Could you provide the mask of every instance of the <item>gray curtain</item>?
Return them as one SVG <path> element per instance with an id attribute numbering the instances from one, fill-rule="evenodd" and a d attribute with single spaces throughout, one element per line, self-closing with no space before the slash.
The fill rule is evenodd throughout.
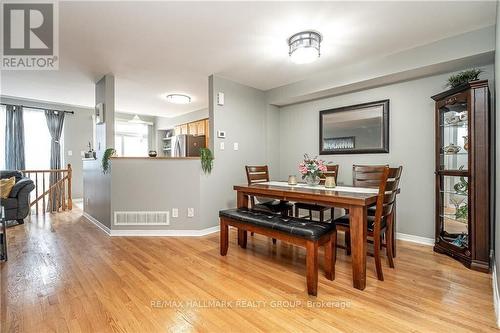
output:
<path id="1" fill-rule="evenodd" d="M 45 113 L 47 125 L 51 136 L 51 148 L 50 169 L 61 169 L 61 151 L 60 138 L 62 133 L 64 122 L 65 113 L 59 111 L 46 110 Z M 48 206 L 49 211 L 57 211 L 60 206 L 61 200 L 62 199 L 59 194 L 58 196 L 56 191 L 53 191 L 52 195 L 49 199 L 50 201 L 49 208 Z M 61 179 L 60 173 L 50 173 L 50 179 L 49 184 L 51 186 Z"/>
<path id="2" fill-rule="evenodd" d="M 24 132 L 23 111 L 22 106 L 7 105 L 6 110 L 5 144 L 5 152 L 6 170 L 25 170 Z"/>

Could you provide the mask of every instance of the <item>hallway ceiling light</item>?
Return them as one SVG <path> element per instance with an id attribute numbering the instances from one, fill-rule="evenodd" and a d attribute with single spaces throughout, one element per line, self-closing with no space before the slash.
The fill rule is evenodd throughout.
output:
<path id="1" fill-rule="evenodd" d="M 167 101 L 171 103 L 178 104 L 187 104 L 191 102 L 191 97 L 187 95 L 179 94 L 170 94 L 166 96 Z"/>
<path id="2" fill-rule="evenodd" d="M 127 122 L 131 123 L 135 123 L 142 124 L 147 123 L 141 119 L 138 115 L 134 115 L 134 117 Z"/>
<path id="3" fill-rule="evenodd" d="M 288 40 L 289 50 L 289 55 L 292 61 L 297 64 L 304 64 L 313 62 L 320 57 L 320 44 L 322 40 L 322 36 L 318 32 L 310 31 L 304 31 L 295 34 L 291 36 Z"/>

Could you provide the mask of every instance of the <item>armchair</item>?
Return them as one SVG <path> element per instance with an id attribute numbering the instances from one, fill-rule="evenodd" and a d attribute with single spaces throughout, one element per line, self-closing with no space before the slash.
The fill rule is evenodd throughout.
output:
<path id="1" fill-rule="evenodd" d="M 16 178 L 16 182 L 10 193 L 8 198 L 4 199 L 0 199 L 0 205 L 4 207 L 5 217 L 6 220 L 16 220 L 19 224 L 23 224 L 25 219 L 28 215 L 30 211 L 30 193 L 35 187 L 34 181 L 26 177 L 23 177 L 22 173 L 18 171 L 0 171 L 0 179 L 14 177 Z"/>

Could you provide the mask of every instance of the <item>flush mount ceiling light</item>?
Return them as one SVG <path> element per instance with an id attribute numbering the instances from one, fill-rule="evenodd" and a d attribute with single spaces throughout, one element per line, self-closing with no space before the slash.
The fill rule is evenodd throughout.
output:
<path id="1" fill-rule="evenodd" d="M 289 51 L 289 55 L 292 61 L 297 64 L 303 64 L 310 63 L 316 60 L 320 57 L 320 44 L 322 40 L 322 36 L 318 33 L 313 31 L 305 31 L 294 34 L 288 39 Z"/>
<path id="2" fill-rule="evenodd" d="M 171 103 L 178 104 L 187 104 L 191 102 L 191 97 L 187 95 L 179 94 L 170 94 L 166 96 L 167 101 Z"/>

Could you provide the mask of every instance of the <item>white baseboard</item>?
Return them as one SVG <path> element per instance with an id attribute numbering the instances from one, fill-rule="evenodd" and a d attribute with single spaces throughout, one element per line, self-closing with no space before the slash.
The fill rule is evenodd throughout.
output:
<path id="1" fill-rule="evenodd" d="M 496 266 L 495 258 L 493 256 L 492 260 L 493 264 L 492 268 L 493 272 L 492 274 L 493 294 L 494 309 L 495 311 L 496 321 L 497 327 L 500 327 L 500 297 L 498 287 L 498 277 L 497 273 Z"/>
<path id="2" fill-rule="evenodd" d="M 85 212 L 83 212 L 83 217 L 84 217 L 89 221 L 95 225 L 100 229 L 106 233 L 108 235 L 110 235 L 111 231 L 108 227 L 104 225 L 99 221 L 87 213 Z"/>
<path id="3" fill-rule="evenodd" d="M 124 230 L 126 229 L 118 230 L 111 230 L 100 222 L 85 212 L 83 212 L 83 216 L 107 234 L 111 236 L 143 236 L 147 237 L 162 236 L 185 237 L 199 237 L 211 234 L 219 231 L 219 226 L 211 227 L 199 230 Z M 426 245 L 434 245 L 434 241 L 433 239 L 401 233 L 396 233 L 396 239 Z"/>
<path id="4" fill-rule="evenodd" d="M 199 237 L 211 234 L 212 233 L 219 232 L 219 226 L 215 226 L 209 228 L 198 230 L 111 230 L 110 236 L 142 236 L 149 237 L 162 236 L 185 237 Z"/>
<path id="5" fill-rule="evenodd" d="M 83 216 L 85 218 L 107 234 L 107 235 L 115 237 L 116 236 L 140 236 L 147 237 L 162 236 L 185 237 L 199 237 L 208 235 L 220 231 L 219 226 L 211 227 L 199 230 L 112 230 L 93 217 L 87 213 L 83 211 Z"/>
<path id="6" fill-rule="evenodd" d="M 425 237 L 417 236 L 401 233 L 396 233 L 396 239 L 406 241 L 412 242 L 425 245 L 434 245 L 434 239 Z"/>

